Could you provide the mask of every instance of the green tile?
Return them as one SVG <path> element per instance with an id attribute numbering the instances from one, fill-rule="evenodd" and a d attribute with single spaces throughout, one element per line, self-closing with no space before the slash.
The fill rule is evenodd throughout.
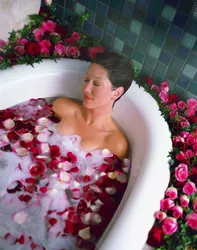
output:
<path id="1" fill-rule="evenodd" d="M 113 0 L 111 0 L 110 3 L 110 7 L 111 7 L 117 10 L 118 11 L 120 11 L 121 5 L 121 1 Z"/>
<path id="2" fill-rule="evenodd" d="M 74 11 L 74 2 L 73 1 L 66 1 L 66 8 L 72 11 Z M 63 5 L 64 6 L 65 3 Z M 64 1 L 65 2 L 65 1 Z"/>
<path id="3" fill-rule="evenodd" d="M 136 48 L 136 49 L 140 50 L 145 53 L 147 51 L 149 44 L 149 42 L 148 42 L 143 39 L 139 38 L 138 41 Z"/>
<path id="4" fill-rule="evenodd" d="M 119 16 L 118 25 L 119 25 L 127 29 L 128 29 L 130 22 L 130 20 L 126 17 L 125 17 L 122 15 Z"/>
<path id="5" fill-rule="evenodd" d="M 158 59 L 159 56 L 161 51 L 161 48 L 158 47 L 152 44 L 151 44 L 148 51 L 148 54 L 154 58 Z"/>
<path id="6" fill-rule="evenodd" d="M 96 14 L 95 23 L 99 28 L 104 29 L 105 19 L 104 17 L 98 14 Z"/>
<path id="7" fill-rule="evenodd" d="M 140 71 L 142 67 L 142 66 L 143 65 L 138 62 L 134 60 L 131 61 L 134 63 L 134 64 L 136 68 L 136 70 Z"/>
<path id="8" fill-rule="evenodd" d="M 148 68 L 145 66 L 143 66 L 141 70 L 141 73 L 145 75 L 151 76 L 152 74 L 152 70 Z"/>
<path id="9" fill-rule="evenodd" d="M 170 68 L 175 71 L 179 73 L 181 72 L 184 64 L 184 61 L 180 60 L 178 57 L 174 57 L 171 63 Z"/>
<path id="10" fill-rule="evenodd" d="M 88 8 L 93 11 L 95 11 L 96 10 L 97 0 L 88 0 L 87 3 L 87 8 Z"/>
<path id="11" fill-rule="evenodd" d="M 188 92 L 189 90 L 192 94 L 197 95 L 197 81 L 192 81 L 190 85 L 189 84 Z"/>
<path id="12" fill-rule="evenodd" d="M 157 26 L 157 30 L 164 33 L 165 35 L 168 31 L 170 26 L 170 23 L 162 19 L 161 18 L 158 22 Z"/>
<path id="13" fill-rule="evenodd" d="M 164 2 L 162 1 L 154 0 L 150 0 L 149 6 L 149 10 L 152 14 L 156 16 L 160 16 L 162 10 L 164 6 Z"/>
<path id="14" fill-rule="evenodd" d="M 186 32 L 185 32 L 181 41 L 182 44 L 190 49 L 192 49 L 192 48 L 194 45 L 196 41 L 196 37 Z"/>
<path id="15" fill-rule="evenodd" d="M 172 89 L 173 89 L 175 84 L 172 82 L 168 80 L 168 82 L 167 80 L 170 91 L 172 91 Z"/>
<path id="16" fill-rule="evenodd" d="M 192 66 L 188 64 L 186 64 L 183 70 L 183 74 L 192 79 L 194 76 L 197 70 L 197 69 Z"/>
<path id="17" fill-rule="evenodd" d="M 86 12 L 86 14 L 89 13 L 89 16 L 87 20 L 88 21 L 91 23 L 94 23 L 95 14 L 94 13 L 87 9 L 86 10 L 85 14 Z"/>
<path id="18" fill-rule="evenodd" d="M 197 40 L 193 47 L 193 51 L 196 53 L 197 53 Z"/>
<path id="19" fill-rule="evenodd" d="M 139 35 L 141 31 L 142 25 L 142 23 L 141 23 L 136 20 L 132 20 L 130 28 L 130 32 L 131 31 L 136 34 Z"/>
<path id="20" fill-rule="evenodd" d="M 184 91 L 186 90 L 176 85 L 175 86 L 173 89 L 173 93 L 174 92 L 180 97 L 178 98 L 182 98 L 180 99 L 184 98 L 184 95 L 186 91 Z"/>
<path id="21" fill-rule="evenodd" d="M 145 25 L 144 25 L 141 31 L 141 38 L 142 38 L 147 41 L 150 41 L 151 40 L 153 35 L 154 29 L 151 28 Z"/>
<path id="22" fill-rule="evenodd" d="M 145 54 L 140 51 L 136 50 L 135 51 L 133 57 L 135 61 L 136 61 L 142 64 L 144 60 L 145 56 Z"/>
<path id="23" fill-rule="evenodd" d="M 107 19 L 108 19 L 113 22 L 117 22 L 118 16 L 118 12 L 110 8 L 109 7 L 107 15 Z"/>
<path id="24" fill-rule="evenodd" d="M 120 40 L 124 40 L 125 39 L 128 32 L 127 30 L 118 25 L 116 27 L 115 33 L 115 37 L 119 38 Z"/>
<path id="25" fill-rule="evenodd" d="M 64 19 L 64 13 L 65 15 L 64 10 L 62 7 L 57 5 L 56 10 L 56 12 L 60 20 L 63 21 Z"/>
<path id="26" fill-rule="evenodd" d="M 134 4 L 136 3 L 136 0 L 127 0 L 130 2 Z"/>
<path id="27" fill-rule="evenodd" d="M 149 68 L 154 69 L 155 63 L 156 65 L 156 60 L 154 58 L 147 56 L 146 57 L 144 63 L 144 65 L 148 67 Z"/>
<path id="28" fill-rule="evenodd" d="M 159 76 L 164 76 L 165 73 L 167 69 L 167 68 L 168 67 L 163 64 L 159 62 L 157 62 L 155 69 L 156 74 L 161 75 Z"/>
<path id="29" fill-rule="evenodd" d="M 187 60 L 187 63 L 195 67 L 197 67 L 197 54 L 196 54 L 191 51 L 189 56 Z"/>
<path id="30" fill-rule="evenodd" d="M 165 40 L 165 35 L 163 33 L 156 31 L 151 42 L 153 44 L 159 47 L 163 47 L 162 46 Z"/>
<path id="31" fill-rule="evenodd" d="M 190 91 L 186 91 L 184 97 L 185 95 L 185 100 L 187 100 L 191 98 L 197 99 L 197 95 L 196 97 L 197 94 L 189 92 Z M 196 87 L 196 89 L 197 89 L 197 88 Z M 188 90 L 189 90 L 189 89 L 188 88 Z"/>
<path id="32" fill-rule="evenodd" d="M 113 44 L 113 48 L 121 52 L 123 48 L 124 42 L 121 40 L 117 38 L 115 38 Z"/>
<path id="33" fill-rule="evenodd" d="M 165 43 L 163 49 L 167 51 L 168 53 L 173 54 L 174 54 L 175 50 L 177 46 L 178 45 L 176 40 L 171 38 L 169 38 L 167 37 L 165 41 Z"/>
<path id="34" fill-rule="evenodd" d="M 197 81 L 197 71 L 193 79 L 196 81 Z"/>
<path id="35" fill-rule="evenodd" d="M 81 15 L 85 13 L 85 6 L 82 5 L 78 3 L 76 3 L 75 10 L 75 12 L 79 15 Z"/>
<path id="36" fill-rule="evenodd" d="M 122 51 L 122 55 L 123 53 L 126 57 L 127 56 L 131 58 L 133 53 L 133 48 L 125 43 L 124 42 L 123 50 Z"/>
<path id="37" fill-rule="evenodd" d="M 171 22 L 172 22 L 173 19 L 176 12 L 177 11 L 173 8 L 167 5 L 165 5 L 162 12 L 161 16 L 165 19 Z"/>
<path id="38" fill-rule="evenodd" d="M 178 75 L 179 74 L 174 71 L 170 69 L 168 69 L 166 73 L 165 78 L 171 80 L 169 81 L 175 82 L 178 76 Z"/>
<path id="39" fill-rule="evenodd" d="M 153 76 L 153 82 L 157 84 L 161 84 L 159 83 L 163 82 L 163 76 L 156 74 Z"/>
<path id="40" fill-rule="evenodd" d="M 146 12 L 140 9 L 136 8 L 135 9 L 133 14 L 133 18 L 141 22 L 144 22 L 146 16 Z"/>
<path id="41" fill-rule="evenodd" d="M 111 46 L 112 41 L 113 37 L 110 35 L 106 33 L 104 33 L 103 37 L 102 42 L 108 46 Z"/>

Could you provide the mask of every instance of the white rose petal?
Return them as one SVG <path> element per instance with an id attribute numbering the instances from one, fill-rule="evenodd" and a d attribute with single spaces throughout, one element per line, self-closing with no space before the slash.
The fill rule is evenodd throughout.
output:
<path id="1" fill-rule="evenodd" d="M 5 128 L 9 130 L 10 130 L 15 126 L 15 122 L 10 118 L 6 119 L 6 120 L 2 122 Z"/>
<path id="2" fill-rule="evenodd" d="M 13 214 L 12 220 L 13 219 L 16 223 L 20 224 L 24 224 L 27 220 L 28 218 L 28 214 L 24 211 L 20 211 L 20 212 Z"/>

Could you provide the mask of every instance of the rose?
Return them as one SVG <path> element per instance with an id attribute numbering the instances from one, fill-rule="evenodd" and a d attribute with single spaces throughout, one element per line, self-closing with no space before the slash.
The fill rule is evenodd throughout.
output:
<path id="1" fill-rule="evenodd" d="M 196 183 L 194 183 L 190 181 L 191 182 L 186 182 L 183 187 L 183 192 L 188 195 L 190 195 L 194 194 L 197 190 L 195 184 Z"/>
<path id="2" fill-rule="evenodd" d="M 187 148 L 187 146 L 184 138 L 180 136 L 177 136 L 173 137 L 173 146 L 180 149 L 181 150 L 183 150 Z"/>
<path id="3" fill-rule="evenodd" d="M 165 211 L 163 210 L 167 210 L 175 206 L 174 201 L 173 201 L 169 198 L 164 198 L 166 199 L 162 199 L 160 202 L 160 203 L 161 210 Z"/>
<path id="4" fill-rule="evenodd" d="M 175 111 L 178 109 L 176 104 L 174 103 L 169 105 L 168 106 L 168 107 Z"/>
<path id="5" fill-rule="evenodd" d="M 19 46 L 24 45 L 28 43 L 28 40 L 23 38 L 18 38 L 16 42 L 17 47 L 19 44 Z"/>
<path id="6" fill-rule="evenodd" d="M 43 21 L 41 24 L 41 28 L 45 33 L 45 31 L 52 32 L 54 31 L 56 27 L 56 23 L 50 20 L 46 21 L 48 22 Z"/>
<path id="7" fill-rule="evenodd" d="M 148 76 L 147 75 L 143 75 L 142 77 L 145 82 L 149 85 L 152 85 L 153 84 L 153 80 Z"/>
<path id="8" fill-rule="evenodd" d="M 189 110 L 185 110 L 184 114 L 186 114 L 184 115 L 190 118 L 192 118 L 195 114 L 195 110 L 193 109 L 187 109 Z"/>
<path id="9" fill-rule="evenodd" d="M 166 195 L 167 196 L 171 199 L 173 200 L 177 198 L 177 193 L 178 195 L 177 190 L 177 189 L 173 187 L 169 187 L 166 191 L 165 193 Z"/>
<path id="10" fill-rule="evenodd" d="M 165 234 L 171 235 L 172 234 L 176 232 L 178 228 L 178 224 L 176 219 L 172 217 L 169 217 L 165 219 L 162 224 L 162 228 Z"/>
<path id="11" fill-rule="evenodd" d="M 168 97 L 168 102 L 171 103 L 178 103 L 179 99 L 177 95 L 175 94 L 169 94 Z"/>
<path id="12" fill-rule="evenodd" d="M 54 54 L 56 54 L 60 56 L 64 56 L 66 52 L 66 48 L 63 44 L 59 43 L 60 44 L 55 45 L 54 52 Z"/>
<path id="13" fill-rule="evenodd" d="M 78 48 L 74 46 L 67 46 L 66 49 L 66 54 L 69 58 L 70 57 L 76 58 L 80 56 L 80 52 Z"/>
<path id="14" fill-rule="evenodd" d="M 186 218 L 188 226 L 190 226 L 192 229 L 197 230 L 197 213 L 193 212 L 192 213 L 187 215 Z"/>
<path id="15" fill-rule="evenodd" d="M 40 47 L 39 43 L 35 42 L 30 42 L 32 41 L 28 42 L 29 43 L 25 44 L 25 49 L 27 53 L 28 54 L 32 56 L 37 56 L 39 55 L 41 51 L 41 47 Z"/>
<path id="16" fill-rule="evenodd" d="M 196 139 L 192 134 L 188 134 L 187 138 L 186 139 L 187 145 L 192 145 L 196 143 Z"/>
<path id="17" fill-rule="evenodd" d="M 45 166 L 41 163 L 36 163 L 38 164 L 34 164 L 30 166 L 30 174 L 34 177 L 36 177 L 44 173 L 45 171 Z"/>
<path id="18" fill-rule="evenodd" d="M 194 109 L 197 107 L 197 100 L 193 98 L 191 98 L 187 100 L 187 104 L 189 108 Z"/>
<path id="19" fill-rule="evenodd" d="M 41 29 L 35 29 L 33 32 L 35 39 L 37 42 L 40 42 L 42 37 L 44 34 L 43 30 Z"/>
<path id="20" fill-rule="evenodd" d="M 180 110 L 184 110 L 186 106 L 185 102 L 181 101 L 178 102 L 178 107 Z"/>
<path id="21" fill-rule="evenodd" d="M 180 203 L 181 207 L 185 208 L 188 207 L 189 202 L 189 198 L 185 195 L 181 195 L 180 198 Z"/>
<path id="22" fill-rule="evenodd" d="M 178 218 L 182 217 L 183 211 L 182 207 L 178 206 L 176 206 L 172 208 L 173 214 L 174 217 L 178 219 Z"/>
<path id="23" fill-rule="evenodd" d="M 24 55 L 25 54 L 25 50 L 24 46 L 16 46 L 15 49 L 17 55 Z"/>
<path id="24" fill-rule="evenodd" d="M 186 120 L 181 122 L 180 123 L 180 124 L 182 128 L 186 128 L 189 124 L 188 120 Z"/>
<path id="25" fill-rule="evenodd" d="M 192 202 L 194 211 L 197 212 L 197 197 L 195 197 Z"/>
<path id="26" fill-rule="evenodd" d="M 0 39 L 0 48 L 2 48 L 2 46 L 6 43 L 4 41 Z"/>
<path id="27" fill-rule="evenodd" d="M 79 33 L 75 32 L 72 34 L 72 39 L 73 37 L 74 41 L 76 41 L 80 40 L 81 36 Z"/>
<path id="28" fill-rule="evenodd" d="M 2 56 L 0 56 L 0 61 L 4 60 Z"/>
<path id="29" fill-rule="evenodd" d="M 168 83 L 167 82 L 163 82 L 162 84 L 161 82 L 161 90 L 164 91 L 168 92 L 169 90 Z"/>
<path id="30" fill-rule="evenodd" d="M 197 122 L 197 116 L 195 116 L 190 119 L 190 124 L 193 124 Z"/>
<path id="31" fill-rule="evenodd" d="M 162 103 L 167 103 L 168 101 L 168 93 L 164 90 L 160 92 L 159 95 L 160 98 Z"/>
<path id="32" fill-rule="evenodd" d="M 149 231 L 148 236 L 147 244 L 153 247 L 158 248 L 164 244 L 164 234 L 163 230 L 159 227 L 157 226 L 153 226 L 151 230 Z"/>
<path id="33" fill-rule="evenodd" d="M 179 112 L 172 110 L 174 111 L 170 111 L 170 119 L 173 120 L 174 118 L 178 113 Z"/>
<path id="34" fill-rule="evenodd" d="M 151 86 L 151 90 L 155 90 L 158 94 L 160 91 L 160 87 L 154 84 Z"/>
<path id="35" fill-rule="evenodd" d="M 57 32 L 63 39 L 68 33 L 68 32 L 64 26 L 58 25 L 57 25 L 55 29 L 56 34 Z"/>
<path id="36" fill-rule="evenodd" d="M 183 182 L 187 179 L 188 175 L 188 166 L 186 164 L 182 163 L 180 163 L 175 169 L 175 176 L 178 181 Z"/>
<path id="37" fill-rule="evenodd" d="M 51 5 L 52 4 L 52 0 L 45 0 L 45 4 L 47 5 Z"/>
<path id="38" fill-rule="evenodd" d="M 155 217 L 156 218 L 161 221 L 165 219 L 167 216 L 165 212 L 160 211 L 156 211 L 154 215 Z"/>
<path id="39" fill-rule="evenodd" d="M 190 149 L 188 149 L 185 153 L 187 158 L 192 158 L 194 156 L 194 152 Z"/>
<path id="40" fill-rule="evenodd" d="M 52 43 L 48 40 L 43 40 L 39 43 L 41 47 L 41 53 L 46 54 L 48 57 L 50 53 L 50 48 L 52 45 Z"/>
<path id="41" fill-rule="evenodd" d="M 180 136 L 184 138 L 185 140 L 188 136 L 189 134 L 190 136 L 190 133 L 186 131 L 182 131 L 180 134 Z"/>
<path id="42" fill-rule="evenodd" d="M 88 48 L 88 53 L 89 57 L 93 60 L 96 54 L 99 53 L 103 53 L 104 51 L 103 47 L 102 46 L 98 46 L 96 47 L 92 47 Z"/>

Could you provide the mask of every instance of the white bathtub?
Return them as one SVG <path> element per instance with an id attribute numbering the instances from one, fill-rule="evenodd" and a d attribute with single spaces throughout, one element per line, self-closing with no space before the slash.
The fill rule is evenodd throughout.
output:
<path id="1" fill-rule="evenodd" d="M 129 156 L 132 161 L 132 169 L 127 189 L 120 205 L 115 215 L 99 242 L 97 249 L 102 250 L 142 250 L 145 245 L 148 233 L 154 222 L 153 213 L 159 209 L 160 201 L 163 197 L 169 181 L 169 169 L 167 156 L 172 147 L 168 126 L 158 110 L 157 102 L 147 93 L 134 82 L 131 87 L 123 97 L 114 105 L 113 116 L 126 133 L 132 149 Z M 83 61 L 70 59 L 60 59 L 57 63 L 46 59 L 43 63 L 34 65 L 34 67 L 22 65 L 18 65 L 5 71 L 0 71 L 0 110 L 32 98 L 46 97 L 47 98 L 63 96 L 73 97 L 78 99 L 82 99 L 82 95 L 81 86 L 83 77 L 89 65 L 89 63 Z"/>

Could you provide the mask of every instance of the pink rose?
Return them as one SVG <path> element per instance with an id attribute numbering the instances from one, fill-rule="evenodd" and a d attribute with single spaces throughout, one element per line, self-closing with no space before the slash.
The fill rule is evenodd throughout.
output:
<path id="1" fill-rule="evenodd" d="M 168 83 L 167 82 L 163 82 L 162 84 L 161 82 L 161 90 L 164 91 L 168 92 L 169 90 Z"/>
<path id="2" fill-rule="evenodd" d="M 55 44 L 54 53 L 60 56 L 64 56 L 66 52 L 66 47 L 62 44 L 60 43 L 56 45 Z"/>
<path id="3" fill-rule="evenodd" d="M 56 27 L 56 23 L 50 20 L 46 21 L 48 22 L 43 21 L 41 25 L 41 29 L 44 31 L 53 32 L 54 31 Z"/>
<path id="4" fill-rule="evenodd" d="M 184 152 L 180 151 L 182 152 L 176 154 L 175 156 L 177 160 L 181 161 L 185 160 L 186 156 Z"/>
<path id="5" fill-rule="evenodd" d="M 174 201 L 173 201 L 169 198 L 164 198 L 166 199 L 162 199 L 160 202 L 160 206 L 161 210 L 164 210 L 162 211 L 167 210 L 175 206 Z"/>
<path id="6" fill-rule="evenodd" d="M 197 104 L 197 100 L 193 98 L 191 98 L 187 100 L 187 104 L 189 108 L 194 109 L 196 108 Z"/>
<path id="7" fill-rule="evenodd" d="M 21 39 L 22 38 L 18 38 L 16 42 L 16 45 L 22 46 L 20 45 L 26 45 L 28 42 L 28 40 L 23 38 Z"/>
<path id="8" fill-rule="evenodd" d="M 37 42 L 40 42 L 43 35 L 44 35 L 44 31 L 41 29 L 35 29 L 33 32 L 35 39 Z"/>
<path id="9" fill-rule="evenodd" d="M 0 56 L 0 61 L 4 60 L 2 56 Z"/>
<path id="10" fill-rule="evenodd" d="M 188 207 L 189 202 L 189 198 L 185 195 L 181 195 L 180 198 L 180 203 L 181 207 L 185 208 Z"/>
<path id="11" fill-rule="evenodd" d="M 19 55 L 24 55 L 25 54 L 25 50 L 24 46 L 16 46 L 15 49 L 16 54 Z"/>
<path id="12" fill-rule="evenodd" d="M 182 128 L 186 128 L 189 124 L 188 120 L 186 120 L 181 122 L 180 123 L 180 124 Z"/>
<path id="13" fill-rule="evenodd" d="M 160 221 L 164 220 L 167 216 L 165 212 L 160 211 L 156 211 L 154 215 L 155 217 L 156 218 Z"/>
<path id="14" fill-rule="evenodd" d="M 196 139 L 192 134 L 188 134 L 187 139 L 186 138 L 187 145 L 192 145 L 196 143 Z"/>
<path id="15" fill-rule="evenodd" d="M 4 41 L 0 39 L 0 48 L 2 48 L 2 46 L 6 43 Z"/>
<path id="16" fill-rule="evenodd" d="M 187 215 L 186 218 L 188 226 L 190 226 L 192 229 L 197 230 L 197 213 L 193 212 L 192 213 Z"/>
<path id="17" fill-rule="evenodd" d="M 166 191 L 165 193 L 166 195 L 167 196 L 171 199 L 173 200 L 177 198 L 177 193 L 178 195 L 177 189 L 173 187 L 169 187 Z"/>
<path id="18" fill-rule="evenodd" d="M 75 32 L 72 34 L 72 39 L 73 37 L 74 41 L 76 41 L 80 40 L 81 36 L 79 33 Z"/>
<path id="19" fill-rule="evenodd" d="M 171 111 L 170 112 L 170 119 L 173 120 L 174 118 L 178 113 L 178 112 L 173 110 Z"/>
<path id="20" fill-rule="evenodd" d="M 159 95 L 160 98 L 162 103 L 167 103 L 168 101 L 168 93 L 164 90 L 160 92 Z"/>
<path id="21" fill-rule="evenodd" d="M 182 207 L 178 206 L 176 206 L 172 208 L 173 214 L 173 216 L 177 219 L 181 217 L 182 217 L 183 211 Z"/>
<path id="22" fill-rule="evenodd" d="M 188 149 L 185 153 L 187 158 L 192 158 L 194 156 L 194 152 L 190 149 Z"/>
<path id="23" fill-rule="evenodd" d="M 66 54 L 69 58 L 70 57 L 76 58 L 80 56 L 80 52 L 78 48 L 74 46 L 67 46 L 66 49 Z"/>
<path id="24" fill-rule="evenodd" d="M 191 109 L 185 110 L 184 115 L 185 113 L 186 117 L 190 117 L 190 118 L 194 116 L 195 114 L 195 110 L 190 108 Z"/>
<path id="25" fill-rule="evenodd" d="M 160 89 L 160 87 L 154 84 L 152 84 L 151 89 L 151 90 L 155 90 L 159 95 Z"/>
<path id="26" fill-rule="evenodd" d="M 188 195 L 190 195 L 194 194 L 197 190 L 195 184 L 196 183 L 194 183 L 190 181 L 191 182 L 186 182 L 183 187 L 183 192 Z"/>
<path id="27" fill-rule="evenodd" d="M 187 179 L 188 175 L 188 166 L 186 164 L 182 163 L 180 163 L 175 169 L 175 176 L 178 181 L 183 182 Z"/>
<path id="28" fill-rule="evenodd" d="M 93 60 L 96 54 L 99 53 L 103 53 L 104 51 L 103 47 L 102 46 L 98 46 L 96 47 L 92 47 L 88 48 L 88 53 L 89 57 Z"/>
<path id="29" fill-rule="evenodd" d="M 167 106 L 173 110 L 173 111 L 177 111 L 178 108 L 177 107 L 176 103 L 174 103 Z"/>
<path id="30" fill-rule="evenodd" d="M 197 144 L 194 144 L 193 147 L 193 149 L 196 153 L 197 151 Z"/>
<path id="31" fill-rule="evenodd" d="M 39 43 L 41 47 L 41 53 L 45 54 L 45 55 L 49 56 L 50 52 L 50 48 L 52 45 L 52 43 L 48 40 L 43 40 Z"/>
<path id="32" fill-rule="evenodd" d="M 194 211 L 197 212 L 197 197 L 195 197 L 192 202 Z"/>
<path id="33" fill-rule="evenodd" d="M 178 102 L 178 107 L 180 110 L 184 110 L 186 106 L 185 102 L 181 101 Z"/>
<path id="34" fill-rule="evenodd" d="M 165 234 L 171 235 L 172 234 L 176 232 L 178 228 L 178 224 L 176 219 L 172 217 L 169 217 L 165 219 L 162 224 L 162 228 Z"/>
<path id="35" fill-rule="evenodd" d="M 180 136 L 177 136 L 173 137 L 173 143 L 174 147 L 178 148 L 182 150 L 186 149 L 187 146 L 184 138 Z"/>
<path id="36" fill-rule="evenodd" d="M 188 136 L 189 134 L 190 136 L 190 133 L 186 131 L 182 131 L 180 134 L 180 136 L 184 138 L 185 140 Z"/>

